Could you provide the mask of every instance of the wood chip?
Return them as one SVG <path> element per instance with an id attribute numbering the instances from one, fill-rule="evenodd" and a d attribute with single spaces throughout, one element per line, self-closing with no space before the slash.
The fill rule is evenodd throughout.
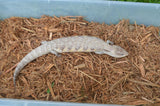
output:
<path id="1" fill-rule="evenodd" d="M 160 100 L 159 96 L 160 86 L 160 43 L 159 28 L 153 26 L 137 25 L 135 21 L 133 25 L 129 23 L 129 20 L 122 20 L 114 26 L 114 24 L 108 25 L 104 23 L 89 22 L 84 20 L 82 16 L 69 16 L 59 17 L 55 16 L 53 17 L 44 15 L 38 19 L 33 17 L 29 18 L 13 17 L 6 19 L 0 21 L 0 85 L 0 98 L 29 99 L 38 100 L 61 101 L 68 102 L 110 104 L 131 105 L 154 104 L 158 104 Z M 13 77 L 14 70 L 19 61 L 29 52 L 40 45 L 42 41 L 49 41 L 57 38 L 70 36 L 74 36 L 76 35 L 81 35 L 96 36 L 106 41 L 109 40 L 120 46 L 129 52 L 129 56 L 122 58 L 116 58 L 106 55 L 100 55 L 93 53 L 63 53 L 58 57 L 50 53 L 42 56 L 27 64 L 21 71 L 17 79 L 16 93 L 14 92 Z M 52 87 L 51 82 L 54 82 L 54 87 Z M 46 93 L 49 88 L 50 93 Z"/>

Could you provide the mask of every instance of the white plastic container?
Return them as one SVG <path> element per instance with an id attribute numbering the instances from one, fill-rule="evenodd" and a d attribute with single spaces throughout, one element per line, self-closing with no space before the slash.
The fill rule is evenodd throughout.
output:
<path id="1" fill-rule="evenodd" d="M 33 17 L 38 18 L 42 15 L 49 15 L 54 16 L 52 15 L 61 16 L 84 16 L 86 20 L 91 21 L 100 22 L 100 23 L 104 22 L 107 24 L 111 24 L 109 23 L 115 24 L 119 22 L 120 20 L 125 19 L 129 19 L 132 24 L 136 21 L 137 24 L 151 25 L 156 26 L 160 26 L 160 5 L 158 4 L 139 3 L 127 2 L 108 1 L 106 0 L 0 0 L 0 19 L 3 19 L 8 18 L 13 16 L 24 17 Z M 38 101 L 34 100 L 27 100 L 7 99 L 0 99 L 0 106 L 48 106 L 52 105 L 59 106 L 95 106 L 95 105 L 99 106 L 103 106 L 104 105 L 98 104 L 85 104 L 77 103 L 57 102 Z M 116 105 L 107 105 L 107 103 L 105 106 L 118 106 Z"/>

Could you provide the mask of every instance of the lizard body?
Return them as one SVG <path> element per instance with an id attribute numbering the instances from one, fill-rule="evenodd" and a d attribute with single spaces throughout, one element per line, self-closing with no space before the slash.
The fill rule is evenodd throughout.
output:
<path id="1" fill-rule="evenodd" d="M 97 54 L 107 54 L 113 57 L 118 58 L 124 57 L 128 55 L 128 52 L 127 52 L 122 48 L 119 46 L 112 44 L 114 43 L 108 40 L 107 42 L 106 42 L 101 39 L 97 38 L 98 37 L 86 36 L 72 36 L 70 37 L 65 37 L 57 39 L 50 41 L 44 41 L 41 43 L 43 44 L 38 47 L 34 49 L 29 53 L 20 61 L 15 70 L 13 79 L 14 81 L 14 87 L 16 84 L 16 79 L 18 75 L 22 68 L 28 64 L 28 63 L 41 56 L 45 54 L 51 53 L 56 55 L 57 56 L 60 54 L 58 53 L 71 52 L 94 52 Z"/>

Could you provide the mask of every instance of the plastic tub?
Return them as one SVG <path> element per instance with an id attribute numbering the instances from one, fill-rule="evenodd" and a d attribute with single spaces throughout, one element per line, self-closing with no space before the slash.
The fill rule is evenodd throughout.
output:
<path id="1" fill-rule="evenodd" d="M 104 22 L 107 24 L 111 24 L 109 23 L 115 24 L 119 22 L 119 20 L 124 19 L 129 19 L 131 24 L 132 24 L 136 21 L 137 24 L 151 25 L 156 26 L 160 26 L 160 5 L 158 4 L 139 3 L 127 2 L 108 1 L 106 0 L 75 0 L 77 1 L 71 0 L 6 0 L 0 2 L 0 19 L 3 19 L 8 18 L 13 16 L 24 17 L 33 17 L 38 18 L 42 15 L 49 15 L 54 16 L 52 15 L 61 16 L 83 16 L 89 21 L 93 21 L 100 22 L 100 23 Z M 48 106 L 52 105 L 59 106 L 79 106 L 77 105 L 84 106 L 93 106 L 97 105 L 100 106 L 104 106 L 101 104 L 87 104 L 77 103 L 57 102 L 42 101 L 28 100 L 7 99 L 0 99 L 0 106 L 8 106 L 12 105 L 13 106 L 33 106 L 31 105 L 38 106 Z M 106 103 L 106 106 L 118 106 L 116 105 L 107 105 Z"/>
<path id="2" fill-rule="evenodd" d="M 0 18 L 2 19 L 7 18 L 12 16 L 29 17 L 39 17 L 42 15 L 49 15 L 54 16 L 52 15 L 61 16 L 65 16 L 69 15 L 76 16 L 84 16 L 87 20 L 92 21 L 100 22 L 100 23 L 104 22 L 107 24 L 113 23 L 114 24 L 118 23 L 120 19 L 129 19 L 132 24 L 136 21 L 137 24 L 142 24 L 149 25 L 160 26 L 160 5 L 158 4 L 141 3 L 125 2 L 112 1 L 100 0 L 6 0 L 0 2 Z"/>

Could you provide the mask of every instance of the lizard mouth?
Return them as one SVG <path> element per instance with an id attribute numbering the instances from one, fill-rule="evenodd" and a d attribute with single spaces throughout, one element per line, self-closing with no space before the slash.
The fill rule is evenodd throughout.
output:
<path id="1" fill-rule="evenodd" d="M 106 52 L 111 52 L 108 50 L 103 50 Z"/>

